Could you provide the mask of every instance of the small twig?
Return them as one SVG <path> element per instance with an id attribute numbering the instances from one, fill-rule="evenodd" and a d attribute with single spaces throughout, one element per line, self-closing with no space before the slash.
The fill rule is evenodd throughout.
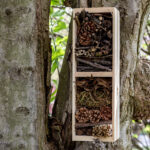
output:
<path id="1" fill-rule="evenodd" d="M 77 58 L 77 62 L 78 61 L 85 64 L 89 65 L 95 68 L 102 69 L 102 70 L 111 71 L 111 69 L 109 68 L 96 63 L 88 62 L 90 61 L 83 60 L 79 58 Z"/>
<path id="2" fill-rule="evenodd" d="M 102 65 L 111 66 L 112 64 L 112 62 L 110 61 L 102 60 L 96 59 L 98 60 L 92 60 L 92 62 L 100 63 Z"/>
<path id="3" fill-rule="evenodd" d="M 150 37 L 150 33 L 148 27 L 146 25 L 146 30 L 149 37 Z"/>
<path id="4" fill-rule="evenodd" d="M 112 55 L 101 55 L 103 56 L 95 57 L 89 57 L 93 59 L 100 58 L 102 59 L 107 58 L 112 58 Z"/>
<path id="5" fill-rule="evenodd" d="M 135 139 L 136 138 L 132 139 L 132 142 L 134 146 L 140 150 L 144 150 L 137 144 L 137 140 Z"/>
<path id="6" fill-rule="evenodd" d="M 88 47 L 78 47 L 74 48 L 77 50 L 81 50 L 90 49 L 94 47 L 92 46 Z"/>
<path id="7" fill-rule="evenodd" d="M 94 16 L 100 16 L 112 19 L 112 17 L 110 16 L 108 16 L 104 14 L 98 14 L 94 13 Z"/>
<path id="8" fill-rule="evenodd" d="M 77 50 L 81 50 L 90 49 L 94 47 L 92 46 L 88 47 L 78 47 L 74 48 Z"/>
<path id="9" fill-rule="evenodd" d="M 79 29 L 80 27 L 80 22 L 77 15 L 76 17 L 75 15 L 75 20 L 78 27 Z"/>
<path id="10" fill-rule="evenodd" d="M 79 71 L 87 71 L 93 69 L 93 67 L 87 66 L 78 66 L 77 69 Z"/>
<path id="11" fill-rule="evenodd" d="M 99 57 L 98 58 L 94 58 L 89 60 L 92 61 L 94 63 L 99 63 L 97 64 L 101 63 L 99 64 L 106 66 L 104 65 L 108 66 L 112 66 L 112 60 L 104 60 L 106 59 L 102 60 L 104 59 L 99 59 Z M 89 59 L 89 58 L 84 57 L 86 58 L 84 59 L 88 61 Z M 78 58 L 79 58 L 79 57 L 78 56 Z M 90 58 L 91 58 L 91 57 L 90 56 Z"/>
<path id="12" fill-rule="evenodd" d="M 82 128 L 87 127 L 91 127 L 99 125 L 110 124 L 113 122 L 110 120 L 108 121 L 102 121 L 99 123 L 76 123 L 76 128 L 81 128 L 84 127 Z"/>
<path id="13" fill-rule="evenodd" d="M 141 49 L 142 51 L 148 55 L 150 55 L 150 52 L 145 50 L 142 48 Z"/>
<path id="14" fill-rule="evenodd" d="M 147 41 L 145 37 L 143 37 L 144 40 L 146 45 L 148 46 L 149 44 L 148 45 Z"/>

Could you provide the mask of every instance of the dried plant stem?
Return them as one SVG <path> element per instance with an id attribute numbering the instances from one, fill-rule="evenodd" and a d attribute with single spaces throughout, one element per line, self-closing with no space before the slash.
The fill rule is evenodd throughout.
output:
<path id="1" fill-rule="evenodd" d="M 111 124 L 112 123 L 111 119 L 110 121 L 102 121 L 99 123 L 76 123 L 75 127 L 76 125 L 76 128 L 78 128 L 91 127 L 99 125 L 107 124 Z"/>
<path id="2" fill-rule="evenodd" d="M 108 67 L 95 63 L 90 62 L 85 60 L 83 60 L 79 58 L 77 58 L 77 62 L 78 61 L 85 64 L 89 65 L 95 68 L 101 69 L 106 71 L 110 71 L 112 70 Z"/>

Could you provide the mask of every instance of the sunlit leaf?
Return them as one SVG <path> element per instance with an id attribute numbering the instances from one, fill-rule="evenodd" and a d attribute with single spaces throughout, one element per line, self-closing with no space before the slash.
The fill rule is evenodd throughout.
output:
<path id="1" fill-rule="evenodd" d="M 150 133 L 150 125 L 146 125 L 146 127 L 142 130 L 146 133 Z"/>
<path id="2" fill-rule="evenodd" d="M 51 17 L 63 16 L 61 15 L 65 14 L 65 10 L 61 10 L 63 9 L 59 10 L 51 14 Z"/>
<path id="3" fill-rule="evenodd" d="M 50 7 L 50 15 L 54 14 L 52 13 L 54 12 L 53 7 Z"/>
<path id="4" fill-rule="evenodd" d="M 51 96 L 50 102 L 53 102 L 55 100 L 56 96 Z"/>
<path id="5" fill-rule="evenodd" d="M 58 66 L 58 61 L 56 59 L 52 64 L 51 71 L 52 75 L 54 73 Z"/>
<path id="6" fill-rule="evenodd" d="M 150 20 L 148 20 L 147 22 L 147 26 L 148 24 L 150 27 Z"/>
<path id="7" fill-rule="evenodd" d="M 65 43 L 65 46 L 67 44 L 68 36 L 66 36 L 62 38 L 61 37 L 57 37 L 56 40 L 56 44 L 58 45 L 62 43 Z"/>
<path id="8" fill-rule="evenodd" d="M 54 6 L 58 6 L 63 4 L 62 0 L 51 0 L 51 5 Z"/>
<path id="9" fill-rule="evenodd" d="M 55 90 L 51 95 L 50 103 L 51 102 L 53 102 L 54 101 L 56 97 L 57 89 L 55 89 Z"/>
<path id="10" fill-rule="evenodd" d="M 61 21 L 57 23 L 59 24 L 55 27 L 54 26 L 53 32 L 59 32 L 59 31 L 67 28 L 66 23 Z"/>
<path id="11" fill-rule="evenodd" d="M 137 134 L 133 134 L 133 138 L 138 138 L 138 135 Z"/>
<path id="12" fill-rule="evenodd" d="M 143 45 L 142 43 L 142 48 L 145 49 L 147 49 L 147 45 L 144 43 Z"/>
<path id="13" fill-rule="evenodd" d="M 59 57 L 62 56 L 64 56 L 65 52 L 63 49 L 58 49 L 57 51 L 53 52 L 52 57 L 52 61 L 53 61 Z"/>
<path id="14" fill-rule="evenodd" d="M 58 80 L 52 80 L 55 85 L 57 86 L 58 82 Z"/>

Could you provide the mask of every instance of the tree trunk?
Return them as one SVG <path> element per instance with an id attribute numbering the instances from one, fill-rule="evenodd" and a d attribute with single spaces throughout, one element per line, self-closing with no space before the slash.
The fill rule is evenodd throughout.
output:
<path id="1" fill-rule="evenodd" d="M 54 109 L 54 116 L 60 121 L 61 125 L 56 125 L 60 127 L 60 131 L 57 130 L 57 135 L 59 135 L 59 143 L 57 139 L 55 139 L 58 143 L 59 146 L 58 149 L 73 150 L 99 150 L 103 149 L 114 150 L 128 150 L 132 149 L 131 136 L 131 124 L 133 116 L 133 112 L 136 112 L 134 108 L 137 97 L 135 94 L 135 89 L 136 77 L 134 81 L 135 74 L 135 70 L 138 62 L 138 55 L 139 53 L 142 34 L 142 30 L 144 29 L 147 17 L 150 12 L 150 0 L 127 0 L 123 1 L 115 0 L 110 1 L 106 0 L 80 0 L 78 1 L 72 1 L 72 7 L 88 7 L 88 5 L 94 7 L 99 7 L 103 6 L 110 7 L 116 7 L 119 9 L 121 18 L 121 62 L 120 66 L 121 70 L 121 117 L 120 121 L 121 127 L 121 133 L 120 138 L 117 142 L 107 144 L 100 142 L 72 142 L 71 139 L 71 106 L 72 99 L 71 98 L 71 82 L 72 84 L 71 77 L 71 37 L 71 24 L 70 29 L 69 39 L 67 49 L 64 60 L 62 69 L 60 75 L 60 79 L 58 92 Z M 56 130 L 53 129 L 54 126 L 52 126 L 52 132 L 56 134 Z M 139 91 L 136 89 L 136 93 Z M 52 137 L 55 138 L 55 136 Z"/>
<path id="2" fill-rule="evenodd" d="M 26 1 L 18 0 L 12 0 L 10 1 L 4 0 L 0 2 L 0 150 L 39 150 L 48 150 L 46 135 L 47 131 L 45 125 L 47 113 L 46 108 L 49 86 L 50 88 L 50 76 L 49 78 L 50 70 L 50 57 L 49 34 L 48 25 L 49 27 L 49 0 L 24 0 Z"/>

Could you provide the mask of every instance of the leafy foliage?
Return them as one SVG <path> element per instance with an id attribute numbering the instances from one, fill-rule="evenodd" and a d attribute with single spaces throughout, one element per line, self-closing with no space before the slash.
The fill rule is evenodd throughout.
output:
<path id="1" fill-rule="evenodd" d="M 64 1 L 65 0 L 51 0 L 51 5 L 54 6 L 58 6 L 63 5 Z"/>
<path id="2" fill-rule="evenodd" d="M 63 5 L 64 1 L 65 0 L 52 0 L 51 2 L 49 19 L 50 33 L 51 40 L 52 56 L 52 64 L 51 68 L 52 82 L 52 86 L 54 87 L 52 91 L 51 100 L 49 101 L 53 102 L 55 100 L 56 92 L 57 94 L 58 83 L 58 79 L 56 80 L 53 79 L 54 73 L 55 75 L 56 73 L 59 78 L 59 73 L 61 68 L 64 56 L 67 43 L 68 37 L 68 31 L 69 23 L 71 16 L 70 14 L 71 12 L 69 8 L 67 8 Z"/>

